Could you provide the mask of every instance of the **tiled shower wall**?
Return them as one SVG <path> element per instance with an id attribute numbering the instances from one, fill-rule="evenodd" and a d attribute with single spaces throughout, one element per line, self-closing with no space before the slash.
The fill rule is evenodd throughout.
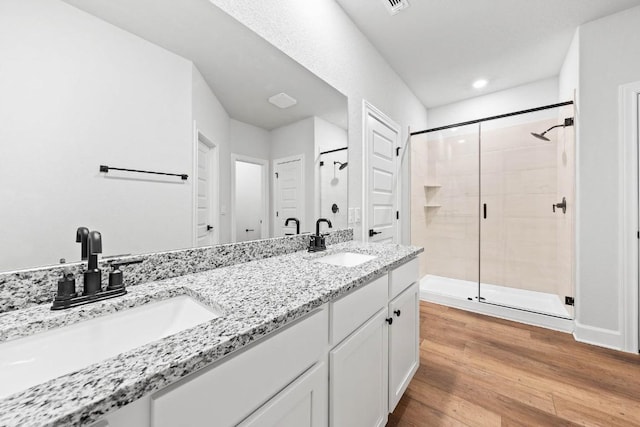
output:
<path id="1" fill-rule="evenodd" d="M 456 130 L 417 136 L 412 140 L 412 244 L 424 246 L 426 251 L 421 255 L 421 275 L 430 274 L 473 281 L 477 281 L 480 273 L 481 282 L 562 295 L 572 295 L 574 176 L 573 128 L 558 128 L 549 133 L 552 142 L 543 142 L 531 136 L 530 131 L 539 133 L 563 120 L 555 118 L 497 128 L 482 127 L 480 152 L 478 124 Z M 552 204 L 559 202 L 564 194 L 570 205 L 566 215 L 552 210 Z M 482 206 L 487 203 L 487 219 L 482 218 Z M 480 153 L 482 169 L 479 183 Z"/>

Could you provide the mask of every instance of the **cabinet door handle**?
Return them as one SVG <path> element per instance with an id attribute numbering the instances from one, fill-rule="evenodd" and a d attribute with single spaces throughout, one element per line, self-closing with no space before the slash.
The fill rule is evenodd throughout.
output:
<path id="1" fill-rule="evenodd" d="M 393 322 L 393 318 L 389 318 L 385 319 L 388 324 L 391 325 Z"/>
<path id="2" fill-rule="evenodd" d="M 394 313 L 397 317 L 400 317 L 401 313 L 402 312 L 398 309 L 399 310 L 395 310 Z"/>

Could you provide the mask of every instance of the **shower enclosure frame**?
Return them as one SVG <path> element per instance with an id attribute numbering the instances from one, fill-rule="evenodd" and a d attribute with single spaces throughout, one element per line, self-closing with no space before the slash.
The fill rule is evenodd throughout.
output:
<path id="1" fill-rule="evenodd" d="M 481 252 L 479 252 L 478 263 L 478 301 L 458 300 L 454 297 L 430 295 L 429 300 L 436 302 L 460 307 L 469 310 L 537 325 L 569 332 L 573 331 L 574 326 L 575 312 L 572 318 L 566 318 L 538 312 L 512 306 L 484 302 L 480 300 L 481 292 Z M 482 133 L 482 123 L 485 122 L 531 113 L 567 106 L 573 105 L 575 101 L 571 100 L 528 109 L 461 122 L 413 132 L 409 133 L 411 137 L 423 134 L 471 125 L 478 125 L 478 143 L 480 148 Z M 480 150 L 478 156 L 479 171 L 478 186 L 481 186 L 482 155 Z M 483 212 L 482 200 L 480 196 L 478 203 L 478 218 L 482 218 Z M 478 245 L 480 251 L 482 243 L 480 237 L 482 228 L 481 225 L 478 230 Z M 574 126 L 573 119 L 569 125 L 565 120 L 565 126 Z M 575 282 L 572 283 L 574 296 L 575 294 Z M 573 270 L 576 265 L 572 265 Z"/>

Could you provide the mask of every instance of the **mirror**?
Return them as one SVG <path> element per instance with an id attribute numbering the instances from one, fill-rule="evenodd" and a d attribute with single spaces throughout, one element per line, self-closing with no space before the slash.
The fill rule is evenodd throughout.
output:
<path id="1" fill-rule="evenodd" d="M 2 203 L 0 227 L 0 272 L 58 263 L 62 257 L 71 263 L 80 259 L 80 248 L 73 238 L 78 225 L 103 233 L 103 256 L 154 252 L 285 235 L 296 232 L 295 222 L 284 225 L 288 216 L 300 219 L 300 232 L 314 232 L 315 219 L 321 216 L 332 220 L 335 229 L 347 227 L 347 98 L 207 0 L 170 1 L 166 0 L 11 0 L 3 2 L 0 25 L 0 196 Z M 178 176 L 125 171 L 120 169 L 168 173 Z"/>

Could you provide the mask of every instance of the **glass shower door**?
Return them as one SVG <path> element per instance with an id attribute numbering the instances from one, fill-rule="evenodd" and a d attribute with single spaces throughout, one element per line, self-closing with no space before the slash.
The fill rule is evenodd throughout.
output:
<path id="1" fill-rule="evenodd" d="M 412 137 L 411 173 L 412 187 L 412 244 L 424 247 L 424 252 L 420 257 L 421 290 L 444 296 L 477 301 L 479 276 L 479 165 L 478 124 L 444 129 Z"/>
<path id="2" fill-rule="evenodd" d="M 569 165 L 573 158 L 572 144 L 569 150 L 567 142 L 573 138 L 572 129 L 564 128 L 547 134 L 549 142 L 535 137 L 531 133 L 540 133 L 562 121 L 561 112 L 556 109 L 482 123 L 480 137 L 480 301 L 563 318 L 572 318 L 571 307 L 565 304 L 565 297 L 573 297 L 572 274 L 572 237 L 567 235 L 573 228 L 573 175 Z M 569 209 L 553 207 L 561 202 L 564 196 Z"/>

